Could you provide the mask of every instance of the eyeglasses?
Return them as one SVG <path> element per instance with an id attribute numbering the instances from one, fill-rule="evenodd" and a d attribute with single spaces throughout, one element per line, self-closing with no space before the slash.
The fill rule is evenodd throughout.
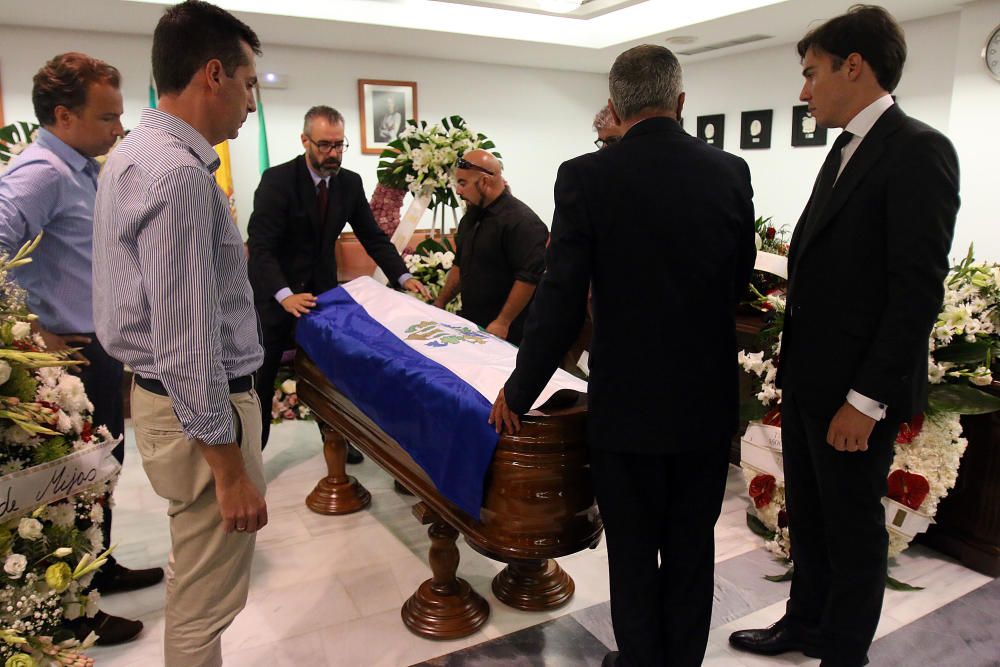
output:
<path id="1" fill-rule="evenodd" d="M 308 141 L 314 145 L 319 152 L 324 153 L 328 153 L 332 151 L 343 152 L 349 148 L 349 143 L 346 139 L 339 142 L 327 142 L 325 141 L 317 142 L 307 135 L 305 135 Z"/>
<path id="2" fill-rule="evenodd" d="M 603 149 L 616 143 L 620 141 L 621 137 L 615 136 L 610 136 L 604 139 L 598 138 L 594 142 L 598 149 Z"/>
<path id="3" fill-rule="evenodd" d="M 459 158 L 456 164 L 456 169 L 467 169 L 476 170 L 492 176 L 495 175 L 494 172 L 487 169 L 486 168 L 468 161 L 463 158 Z"/>

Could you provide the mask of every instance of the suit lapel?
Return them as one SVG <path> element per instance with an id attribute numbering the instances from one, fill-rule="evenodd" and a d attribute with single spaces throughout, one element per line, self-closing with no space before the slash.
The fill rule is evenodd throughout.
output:
<path id="1" fill-rule="evenodd" d="M 848 200 L 850 196 L 881 157 L 885 149 L 885 140 L 901 126 L 907 116 L 894 104 L 885 111 L 865 137 L 837 180 L 823 210 L 814 212 L 810 210 L 815 195 L 816 184 L 809 204 L 799 223 L 796 227 L 796 232 L 803 221 L 808 220 L 799 240 L 793 232 L 792 244 L 798 242 L 800 246 L 795 252 L 796 264 L 809 245 L 832 220 Z"/>

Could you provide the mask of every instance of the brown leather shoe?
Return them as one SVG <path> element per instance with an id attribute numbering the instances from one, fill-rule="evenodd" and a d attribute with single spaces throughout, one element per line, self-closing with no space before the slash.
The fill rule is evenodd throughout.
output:
<path id="1" fill-rule="evenodd" d="M 143 622 L 136 620 L 131 620 L 111 615 L 99 610 L 93 618 L 82 617 L 65 623 L 67 628 L 71 630 L 79 641 L 83 641 L 93 631 L 98 637 L 96 644 L 100 646 L 109 646 L 125 643 L 134 639 L 143 630 Z"/>
<path id="2" fill-rule="evenodd" d="M 784 617 L 770 627 L 763 629 L 755 629 L 743 630 L 732 633 L 729 638 L 730 645 L 739 650 L 762 655 L 776 655 L 787 652 L 798 651 L 809 657 L 816 658 L 821 658 L 820 639 L 817 632 L 811 632 L 801 629 L 789 622 Z"/>
<path id="3" fill-rule="evenodd" d="M 164 577 L 163 568 L 131 569 L 121 566 L 118 562 L 106 564 L 95 576 L 93 586 L 103 595 L 137 590 L 149 587 L 159 583 Z"/>

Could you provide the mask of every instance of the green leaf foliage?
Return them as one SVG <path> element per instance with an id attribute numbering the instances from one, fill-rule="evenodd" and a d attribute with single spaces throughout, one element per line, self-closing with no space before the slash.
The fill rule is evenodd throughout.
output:
<path id="1" fill-rule="evenodd" d="M 1000 398 L 966 384 L 940 384 L 930 386 L 928 398 L 928 409 L 934 412 L 950 412 L 967 415 L 984 414 L 1000 410 Z"/>

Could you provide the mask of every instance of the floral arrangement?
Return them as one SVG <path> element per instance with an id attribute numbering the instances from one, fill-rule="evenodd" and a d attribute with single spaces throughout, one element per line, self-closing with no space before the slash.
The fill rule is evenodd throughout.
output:
<path id="1" fill-rule="evenodd" d="M 975 262 L 971 246 L 966 258 L 950 271 L 946 281 L 943 307 L 929 339 L 929 380 L 931 384 L 926 415 L 919 415 L 901 427 L 896 439 L 894 460 L 890 468 L 887 497 L 928 521 L 935 515 L 939 502 L 956 483 L 960 461 L 967 443 L 961 434 L 960 415 L 1000 411 L 1000 398 L 982 389 L 990 385 L 996 386 L 997 358 L 1000 353 L 1000 265 Z M 762 423 L 774 426 L 780 425 L 781 390 L 775 386 L 776 365 L 781 343 L 780 333 L 785 304 L 783 294 L 758 295 L 759 305 L 773 311 L 772 324 L 762 332 L 763 352 L 739 352 L 739 363 L 754 381 L 757 401 L 768 411 Z M 745 464 L 743 469 L 753 507 L 747 519 L 751 529 L 765 538 L 767 549 L 785 560 L 790 556 L 783 484 L 772 475 Z M 907 547 L 913 536 L 889 525 L 889 556 L 896 556 Z"/>
<path id="2" fill-rule="evenodd" d="M 407 270 L 425 286 L 433 299 L 436 299 L 445 283 L 447 273 L 453 263 L 455 255 L 453 247 L 447 238 L 443 238 L 441 243 L 429 238 L 419 244 L 414 252 L 403 256 Z M 461 295 L 459 294 L 445 307 L 448 312 L 456 313 L 461 310 Z"/>
<path id="3" fill-rule="evenodd" d="M 94 662 L 81 653 L 97 638 L 90 636 L 81 645 L 61 623 L 84 615 L 93 616 L 98 610 L 99 594 L 96 589 L 84 594 L 98 568 L 106 562 L 107 552 L 102 553 L 103 500 L 115 477 L 59 501 L 11 514 L 5 505 L 4 514 L 13 517 L 0 524 L 0 658 L 7 667 L 88 666 Z M 79 378 L 63 368 L 77 363 L 44 350 L 44 341 L 30 329 L 34 317 L 26 310 L 23 291 L 7 279 L 8 271 L 31 260 L 26 256 L 39 243 L 37 238 L 9 260 L 0 258 L 0 474 L 3 480 L 30 468 L 55 461 L 71 453 L 98 444 L 115 444 L 107 427 L 94 425 L 90 415 L 93 409 Z"/>
<path id="4" fill-rule="evenodd" d="M 788 253 L 788 240 L 789 234 L 786 226 L 779 228 L 773 225 L 770 218 L 758 217 L 755 221 L 755 243 L 758 253 L 768 253 L 785 257 Z M 752 290 L 756 296 L 783 293 L 787 283 L 785 279 L 765 271 L 754 270 L 751 280 Z M 757 309 L 770 310 L 769 303 L 753 300 L 748 304 Z"/>
<path id="5" fill-rule="evenodd" d="M 311 411 L 305 404 L 300 401 L 297 395 L 297 380 L 289 368 L 281 367 L 275 381 L 271 413 L 273 425 L 286 421 L 313 419 Z"/>
<path id="6" fill-rule="evenodd" d="M 495 144 L 482 133 L 477 133 L 468 128 L 463 118 L 456 115 L 441 119 L 439 124 L 428 125 L 426 121 L 407 120 L 407 126 L 396 140 L 390 142 L 380 155 L 380 160 L 377 170 L 378 182 L 371 201 L 371 207 L 377 223 L 390 238 L 400 222 L 400 209 L 407 191 L 415 196 L 430 196 L 429 208 L 436 210 L 441 207 L 442 227 L 445 207 L 456 208 L 460 204 L 454 192 L 454 164 L 467 152 L 478 149 L 489 150 L 495 148 Z M 499 158 L 500 154 L 494 150 L 492 154 Z"/>
<path id="7" fill-rule="evenodd" d="M 0 128 L 0 174 L 4 171 L 11 159 L 22 152 L 26 147 L 36 139 L 39 127 L 37 124 L 20 121 Z"/>

